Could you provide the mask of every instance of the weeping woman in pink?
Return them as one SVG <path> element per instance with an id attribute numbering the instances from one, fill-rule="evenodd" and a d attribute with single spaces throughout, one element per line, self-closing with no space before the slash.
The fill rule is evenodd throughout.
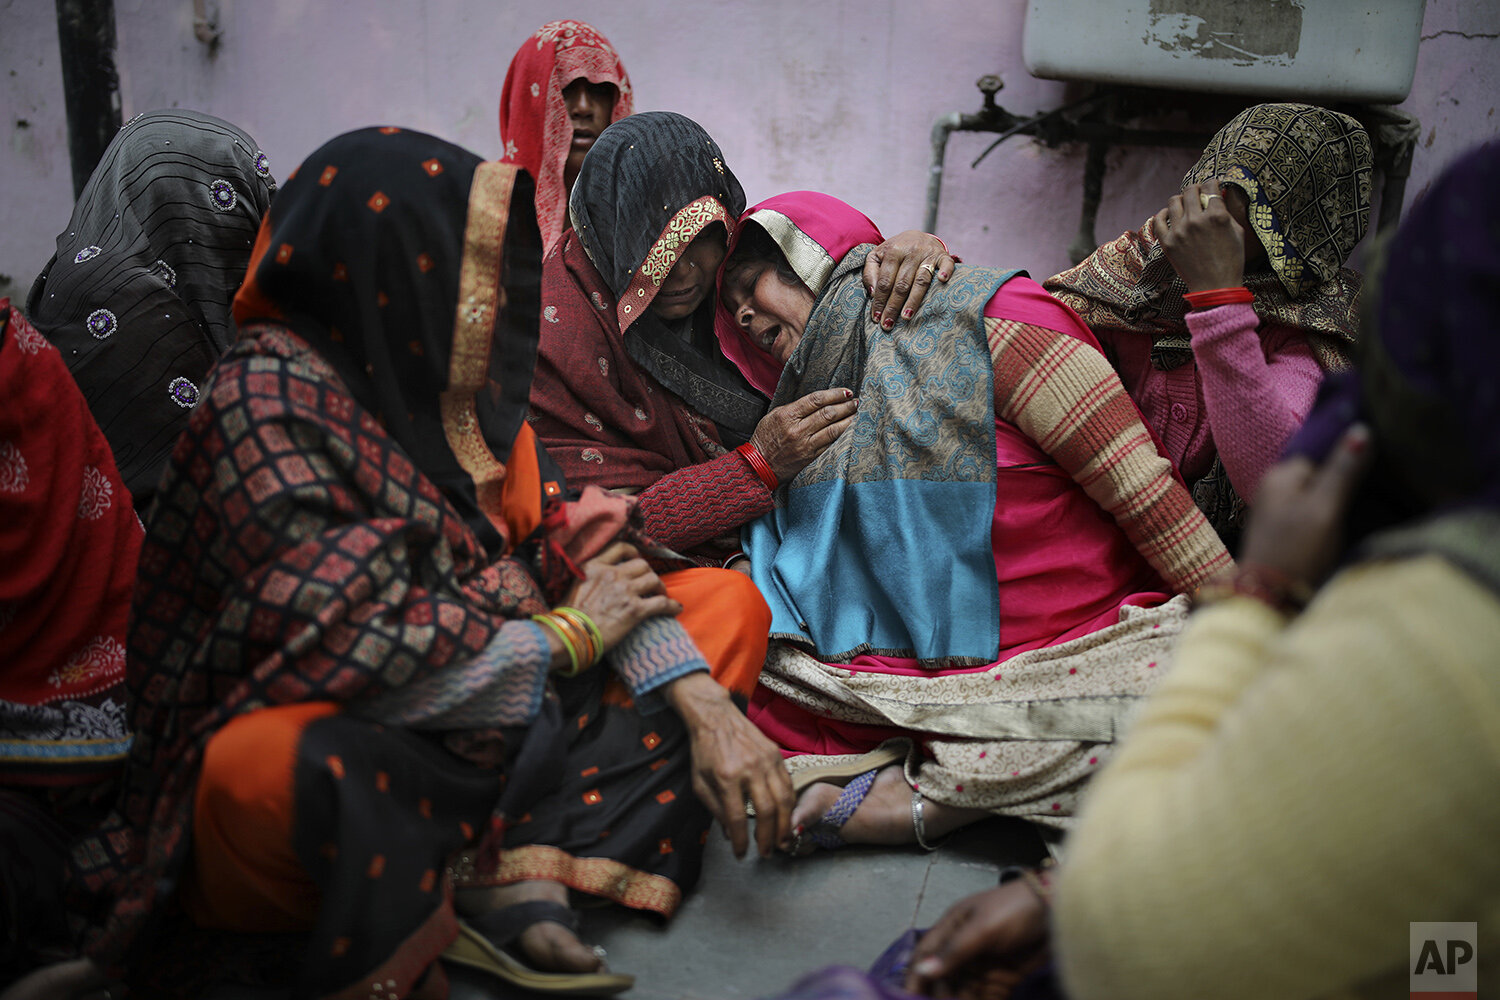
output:
<path id="1" fill-rule="evenodd" d="M 855 388 L 859 405 L 849 428 L 773 495 L 773 509 L 747 525 L 741 538 L 752 576 L 771 609 L 773 643 L 748 714 L 788 755 L 800 796 L 792 817 L 804 850 L 860 842 L 929 844 L 952 829 L 994 812 L 1065 828 L 1085 782 L 1109 756 L 1134 704 L 1168 668 L 1170 646 L 1186 612 L 1186 595 L 1231 561 L 1077 315 L 1020 272 L 959 265 L 947 282 L 933 285 L 920 313 L 894 334 L 869 320 L 858 272 L 881 233 L 855 208 L 824 194 L 796 192 L 764 201 L 741 217 L 722 272 L 717 336 L 724 353 L 775 406 L 830 385 Z"/>

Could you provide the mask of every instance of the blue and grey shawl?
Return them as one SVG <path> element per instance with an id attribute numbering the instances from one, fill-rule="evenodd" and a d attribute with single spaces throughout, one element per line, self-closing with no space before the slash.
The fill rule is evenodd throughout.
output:
<path id="1" fill-rule="evenodd" d="M 888 332 L 870 320 L 860 274 L 869 246 L 847 253 L 818 296 L 801 343 L 783 372 L 771 405 L 780 406 L 821 388 L 855 387 L 861 404 L 853 425 L 792 481 L 777 489 L 775 509 L 745 527 L 744 549 L 751 559 L 754 580 L 772 609 L 772 636 L 804 646 L 825 662 L 840 662 L 865 653 L 912 657 L 935 667 L 991 663 L 999 653 L 999 597 L 990 536 L 997 491 L 993 368 L 983 324 L 983 308 L 1003 283 L 1021 272 L 959 266 L 945 285 L 934 285 L 917 318 Z"/>

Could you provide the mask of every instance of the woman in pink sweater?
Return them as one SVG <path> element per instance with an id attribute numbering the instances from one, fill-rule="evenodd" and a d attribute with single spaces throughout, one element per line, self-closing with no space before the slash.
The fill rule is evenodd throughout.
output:
<path id="1" fill-rule="evenodd" d="M 1046 281 L 1044 287 L 1075 309 L 1095 333 L 1126 387 L 1192 487 L 1196 501 L 1231 548 L 1263 476 L 1309 413 L 1324 372 L 1344 369 L 1356 331 L 1360 275 L 1342 266 L 1367 229 L 1372 152 L 1367 132 L 1349 116 L 1302 104 L 1263 104 L 1245 110 L 1216 135 L 1168 205 L 1137 230 L 1101 247 L 1081 264 Z"/>

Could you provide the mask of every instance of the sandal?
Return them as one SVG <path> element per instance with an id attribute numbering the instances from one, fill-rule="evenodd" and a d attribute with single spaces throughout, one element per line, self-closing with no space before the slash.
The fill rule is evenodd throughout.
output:
<path id="1" fill-rule="evenodd" d="M 849 845 L 839 832 L 858 809 L 868 795 L 879 772 L 904 755 L 897 753 L 894 760 L 885 760 L 875 768 L 846 779 L 847 783 L 834 803 L 819 820 L 796 837 L 789 853 L 796 855 L 807 840 L 820 849 L 831 850 Z M 926 835 L 924 811 L 925 800 L 920 791 L 913 789 L 911 803 L 911 815 L 913 831 L 917 845 L 927 852 L 935 851 L 947 841 L 948 836 L 941 837 L 936 843 L 929 842 Z M 836 784 L 846 776 L 820 771 L 806 782 L 793 783 L 800 790 L 815 781 Z M 877 750 L 865 755 L 866 759 L 881 752 Z"/>
<path id="2" fill-rule="evenodd" d="M 553 921 L 576 933 L 579 924 L 575 913 L 565 905 L 547 900 L 534 900 L 505 907 L 477 917 L 458 920 L 459 935 L 441 955 L 444 960 L 485 972 L 515 986 L 541 993 L 571 996 L 606 996 L 629 990 L 634 984 L 635 976 L 602 972 L 584 973 L 539 971 L 528 966 L 513 947 L 525 930 L 538 922 Z"/>
<path id="3" fill-rule="evenodd" d="M 878 768 L 864 772 L 850 779 L 834 803 L 819 820 L 797 836 L 792 848 L 792 854 L 798 854 L 804 842 L 804 837 L 819 849 L 832 850 L 848 846 L 840 831 L 857 810 L 867 796 L 879 772 Z M 837 778 L 819 778 L 830 783 L 837 783 Z"/>
<path id="4" fill-rule="evenodd" d="M 883 743 L 875 749 L 840 762 L 815 765 L 792 770 L 791 777 L 794 794 L 799 794 L 813 783 L 843 784 L 872 770 L 878 771 L 889 765 L 902 762 L 908 754 L 910 747 L 910 740 L 898 738 Z"/>

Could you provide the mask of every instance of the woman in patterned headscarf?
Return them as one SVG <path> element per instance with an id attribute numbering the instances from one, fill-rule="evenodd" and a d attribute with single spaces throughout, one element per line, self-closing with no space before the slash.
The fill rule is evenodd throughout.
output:
<path id="1" fill-rule="evenodd" d="M 30 290 L 26 312 L 39 330 L 59 348 L 106 436 L 137 510 L 145 515 L 171 449 L 198 400 L 207 371 L 234 339 L 231 299 L 244 278 L 254 236 L 275 190 L 267 159 L 250 136 L 227 122 L 195 111 L 175 110 L 145 113 L 131 120 L 111 143 L 78 200 L 66 230 L 57 238 L 57 251 Z"/>
<path id="2" fill-rule="evenodd" d="M 117 811 L 73 853 L 91 955 L 107 967 L 147 975 L 186 955 L 207 954 L 158 932 L 177 901 L 196 927 L 237 934 L 274 931 L 306 934 L 300 995 L 346 995 L 354 984 L 378 981 L 391 995 L 441 995 L 440 953 L 531 989 L 619 991 L 631 978 L 599 972 L 600 959 L 573 937 L 569 889 L 668 916 L 697 875 L 711 810 L 743 841 L 748 796 L 767 852 L 789 831 L 790 786 L 777 756 L 714 680 L 726 672 L 755 676 L 764 655 L 765 619 L 720 622 L 725 646 L 701 654 L 672 616 L 681 608 L 633 547 L 628 502 L 593 489 L 573 503 L 524 418 L 535 353 L 540 246 L 527 175 L 421 133 L 381 127 L 339 137 L 312 154 L 281 193 L 258 233 L 249 278 L 234 302 L 240 338 L 216 367 L 168 467 L 140 559 L 129 644 L 135 738 Z M 737 586 L 752 589 L 740 574 L 706 568 Z"/>
<path id="3" fill-rule="evenodd" d="M 633 97 L 628 74 L 610 42 L 593 26 L 575 19 L 548 22 L 522 44 L 510 64 L 502 90 L 499 116 L 504 161 L 521 165 L 536 179 L 538 220 L 545 250 L 554 246 L 567 226 L 567 199 L 586 154 L 606 126 L 633 113 Z"/>
<path id="4" fill-rule="evenodd" d="M 1215 527 L 1232 545 L 1262 477 L 1309 412 L 1324 372 L 1344 369 L 1356 332 L 1356 301 L 1361 278 L 1342 265 L 1367 230 L 1372 163 L 1369 136 L 1353 118 L 1309 105 L 1265 104 L 1246 109 L 1216 135 L 1169 204 L 1139 229 L 1101 247 L 1081 264 L 1046 281 L 1045 287 L 1075 309 L 1090 326 Z"/>

